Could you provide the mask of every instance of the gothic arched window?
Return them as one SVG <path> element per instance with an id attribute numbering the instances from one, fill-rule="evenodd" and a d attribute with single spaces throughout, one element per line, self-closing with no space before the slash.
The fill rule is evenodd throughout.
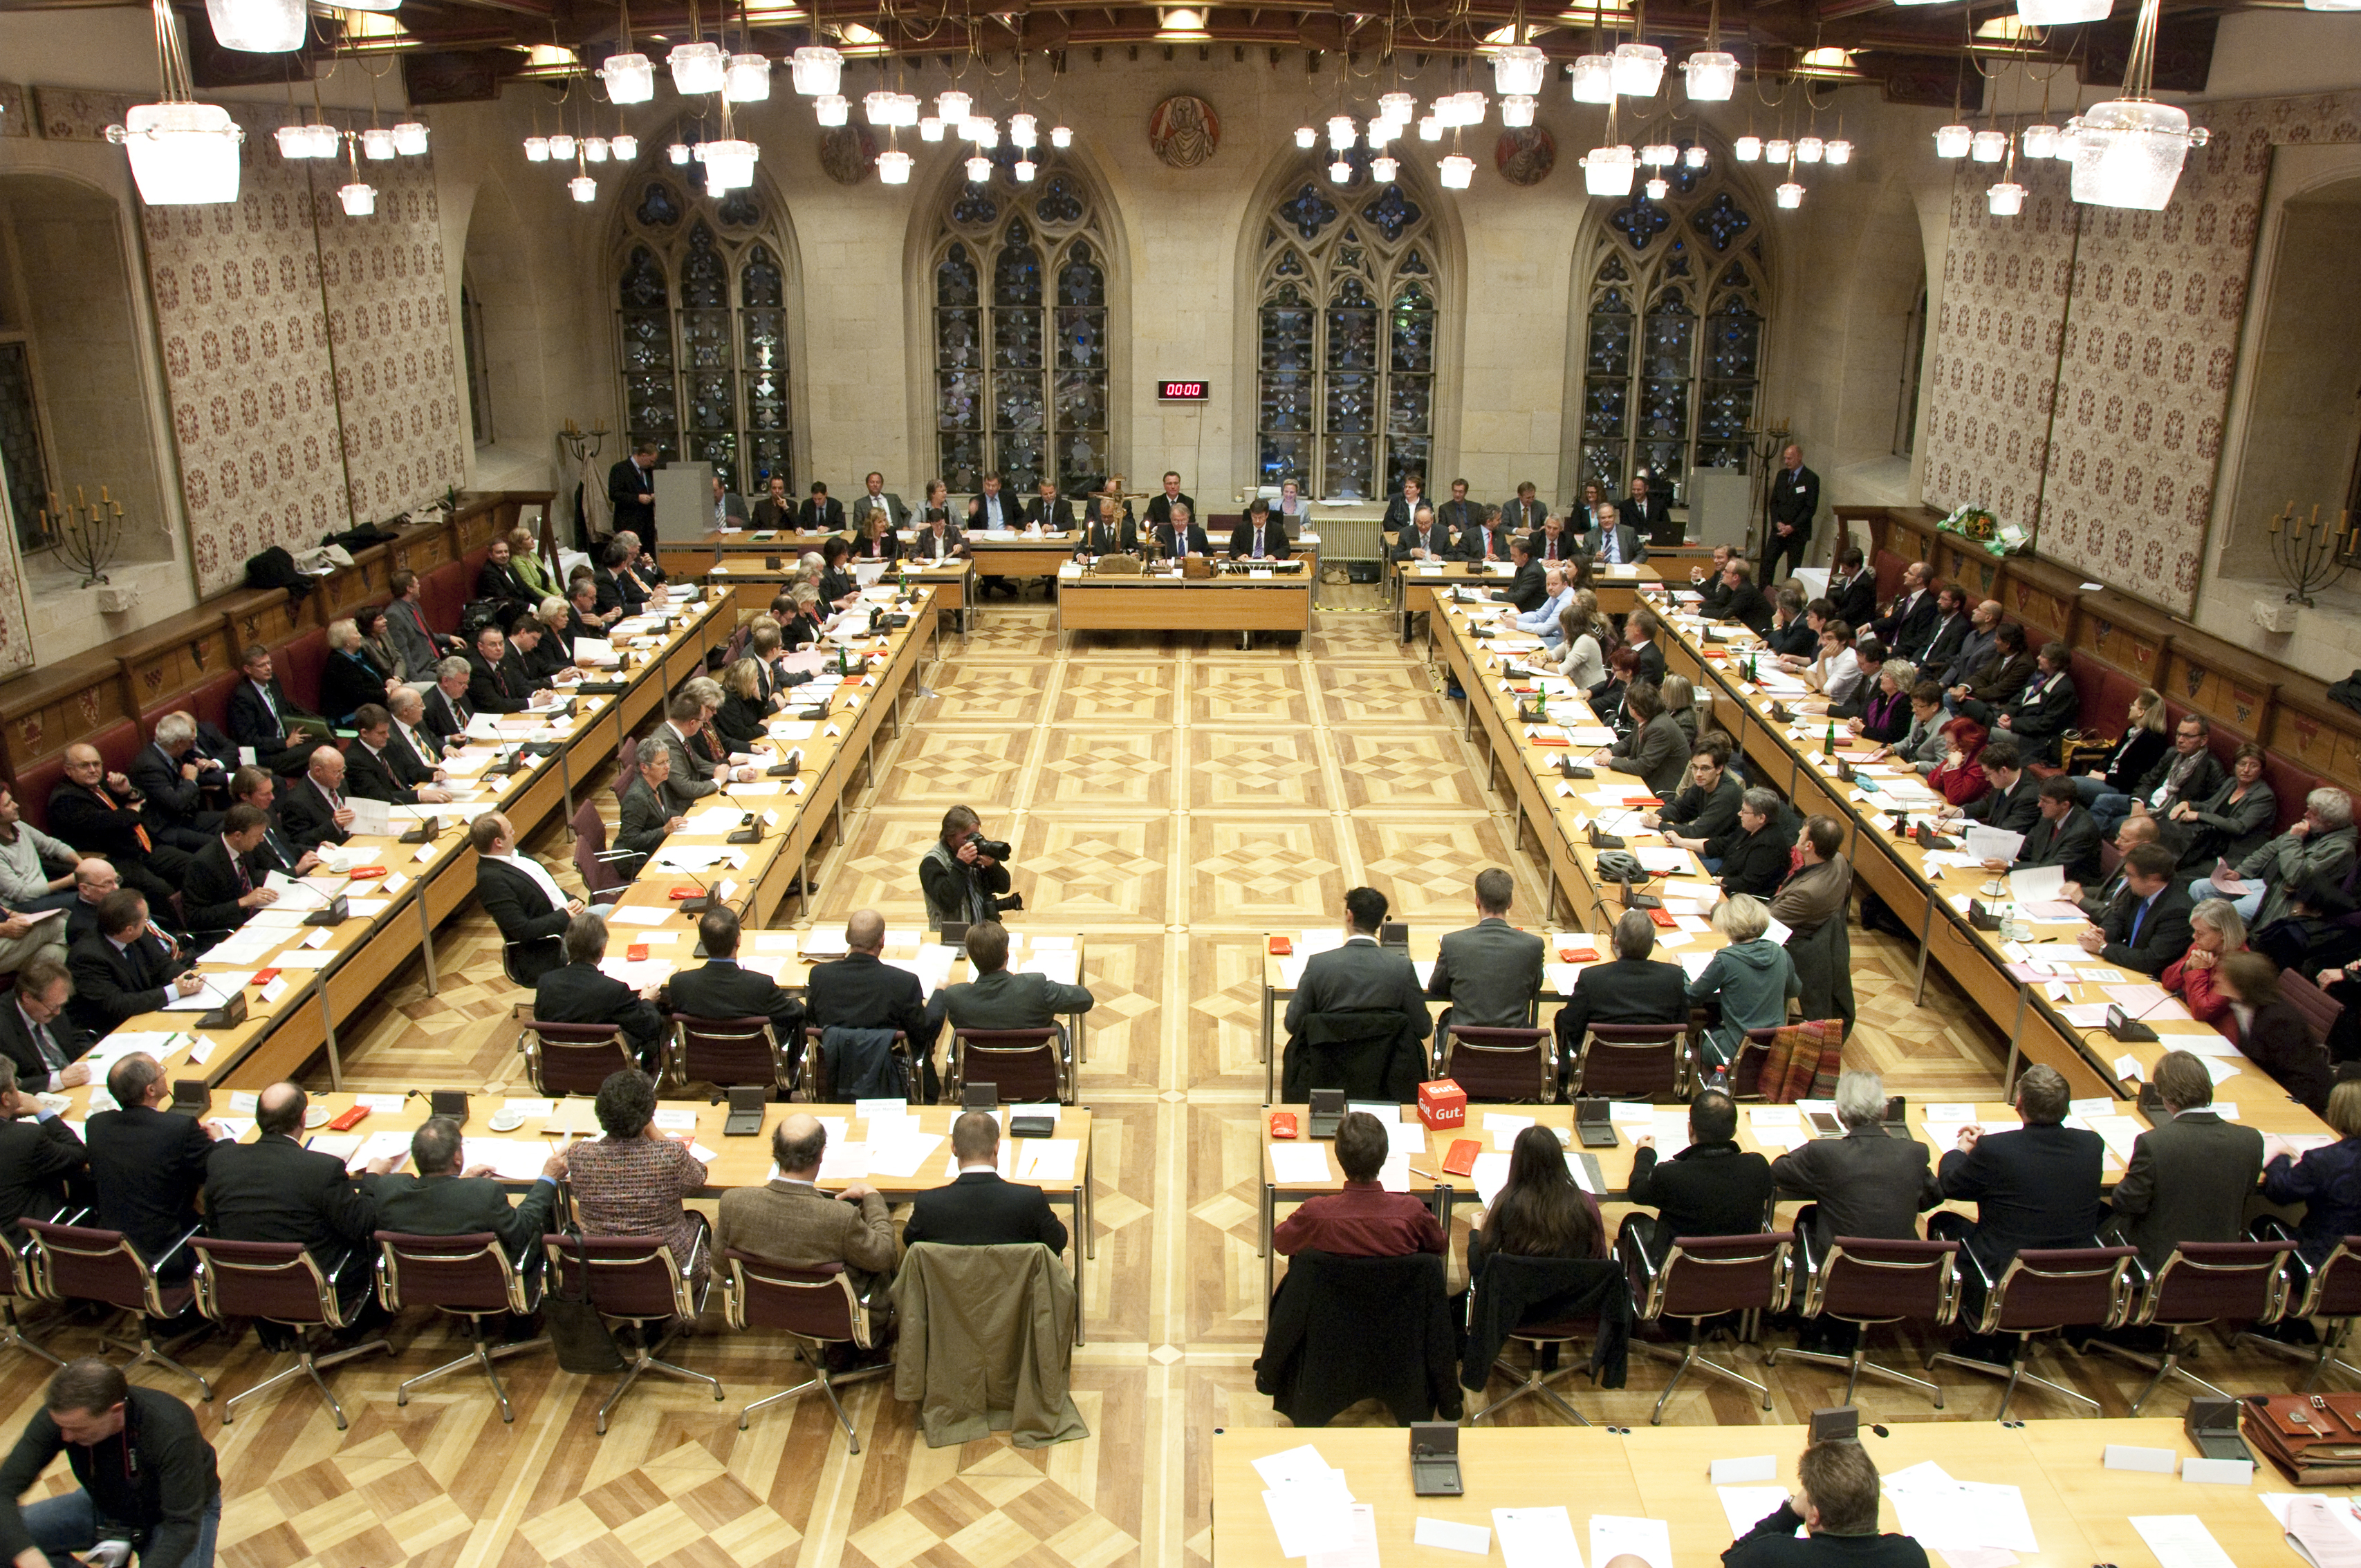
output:
<path id="1" fill-rule="evenodd" d="M 1037 180 L 1021 184 L 1014 178 L 1015 148 L 997 148 L 989 181 L 953 183 L 931 254 L 934 304 L 935 418 L 939 475 L 954 492 L 974 491 L 987 472 L 998 472 L 1017 494 L 1030 490 L 1047 471 L 1069 492 L 1093 489 L 1112 468 L 1108 416 L 1108 249 L 1099 223 L 1095 195 L 1076 172 L 1047 154 Z"/>
<path id="2" fill-rule="evenodd" d="M 1701 170 L 1681 163 L 1664 171 L 1669 189 L 1662 201 L 1640 191 L 1610 212 L 1578 274 L 1589 279 L 1580 419 L 1581 477 L 1620 494 L 1634 472 L 1646 469 L 1661 489 L 1701 467 L 1743 467 L 1750 450 L 1746 431 L 1756 422 L 1763 368 L 1764 244 L 1743 192 L 1723 181 L 1719 153 Z"/>
<path id="3" fill-rule="evenodd" d="M 1360 499 L 1394 492 L 1406 474 L 1425 474 L 1430 467 L 1436 342 L 1436 255 L 1432 225 L 1417 197 L 1398 182 L 1378 184 L 1367 173 L 1366 155 L 1356 149 L 1351 180 L 1338 187 L 1309 159 L 1301 177 L 1286 182 L 1267 214 L 1257 299 L 1259 310 L 1256 477 L 1266 488 L 1294 478 L 1308 495 Z"/>
<path id="4" fill-rule="evenodd" d="M 623 207 L 618 296 L 627 442 L 654 441 L 664 458 L 708 462 L 733 489 L 758 493 L 774 475 L 793 482 L 785 331 L 785 247 L 770 230 L 769 197 L 741 190 L 718 202 L 668 170 L 636 174 Z"/>

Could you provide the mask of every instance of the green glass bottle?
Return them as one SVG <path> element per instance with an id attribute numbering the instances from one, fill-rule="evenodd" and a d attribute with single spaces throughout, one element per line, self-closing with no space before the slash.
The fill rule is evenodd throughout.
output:
<path id="1" fill-rule="evenodd" d="M 1547 723 L 1547 707 L 1548 693 L 1545 685 L 1536 685 L 1536 712 L 1539 722 Z"/>
<path id="2" fill-rule="evenodd" d="M 840 649 L 840 660 L 839 674 L 849 676 L 852 670 L 849 645 L 841 645 Z"/>
<path id="3" fill-rule="evenodd" d="M 1823 748 L 1824 755 L 1831 757 L 1835 756 L 1837 751 L 1836 728 L 1831 715 L 1827 727 Z"/>

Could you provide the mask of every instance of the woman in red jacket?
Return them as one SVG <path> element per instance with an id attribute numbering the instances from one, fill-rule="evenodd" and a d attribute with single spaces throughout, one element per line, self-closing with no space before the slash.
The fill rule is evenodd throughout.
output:
<path id="1" fill-rule="evenodd" d="M 1984 727 L 1971 719 L 1959 717 L 1945 726 L 1943 732 L 1951 741 L 1951 750 L 1928 777 L 1928 784 L 1954 806 L 1965 806 L 1982 797 L 1992 787 L 1979 762 L 1988 734 Z"/>
<path id="2" fill-rule="evenodd" d="M 2213 1025 L 2235 1043 L 2238 1038 L 2238 1028 L 2228 1000 L 2219 986 L 2220 964 L 2228 955 L 2246 950 L 2246 924 L 2230 900 L 2209 898 L 2199 903 L 2191 914 L 2191 939 L 2189 950 L 2165 969 L 2159 981 L 2167 992 L 2181 998 L 2194 1018 Z"/>

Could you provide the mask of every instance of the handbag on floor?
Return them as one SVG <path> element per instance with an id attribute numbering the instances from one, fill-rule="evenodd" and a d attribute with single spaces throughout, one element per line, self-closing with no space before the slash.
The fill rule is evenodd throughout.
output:
<path id="1" fill-rule="evenodd" d="M 604 1319 L 589 1299 L 588 1254 L 581 1234 L 577 1230 L 565 1233 L 576 1263 L 575 1283 L 569 1288 L 560 1268 L 556 1284 L 544 1296 L 543 1311 L 544 1326 L 560 1368 L 568 1373 L 595 1374 L 621 1372 L 628 1365 Z"/>

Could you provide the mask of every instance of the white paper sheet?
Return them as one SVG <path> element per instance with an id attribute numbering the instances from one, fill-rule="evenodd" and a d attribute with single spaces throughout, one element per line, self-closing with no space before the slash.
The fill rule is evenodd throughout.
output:
<path id="1" fill-rule="evenodd" d="M 1790 1498 L 1787 1490 L 1776 1486 L 1720 1486 L 1717 1490 L 1734 1540 L 1745 1536 L 1756 1524 L 1774 1512 Z"/>
<path id="2" fill-rule="evenodd" d="M 1070 1183 L 1075 1179 L 1080 1146 L 1079 1139 L 1027 1139 L 1020 1142 L 1013 1179 L 1027 1182 L 1054 1182 Z"/>
<path id="3" fill-rule="evenodd" d="M 1452 1551 L 1479 1557 L 1489 1556 L 1491 1531 L 1489 1527 L 1441 1520 L 1419 1515 L 1414 1524 L 1414 1543 L 1420 1546 Z"/>
<path id="4" fill-rule="evenodd" d="M 2159 1515 L 2156 1516 L 2129 1516 L 2129 1520 L 2162 1568 L 2238 1568 L 2230 1555 L 2221 1548 L 2198 1515 Z"/>
<path id="5" fill-rule="evenodd" d="M 1514 1508 L 1498 1507 L 1492 1510 L 1493 1528 L 1499 1541 L 1506 1568 L 1584 1568 L 1568 1509 L 1565 1506 Z"/>
<path id="6" fill-rule="evenodd" d="M 1674 1568 L 1667 1523 L 1655 1519 L 1593 1514 L 1589 1519 L 1589 1561 L 1593 1565 L 1603 1564 L 1618 1555 L 1626 1553 L 1639 1557 L 1653 1568 Z"/>

